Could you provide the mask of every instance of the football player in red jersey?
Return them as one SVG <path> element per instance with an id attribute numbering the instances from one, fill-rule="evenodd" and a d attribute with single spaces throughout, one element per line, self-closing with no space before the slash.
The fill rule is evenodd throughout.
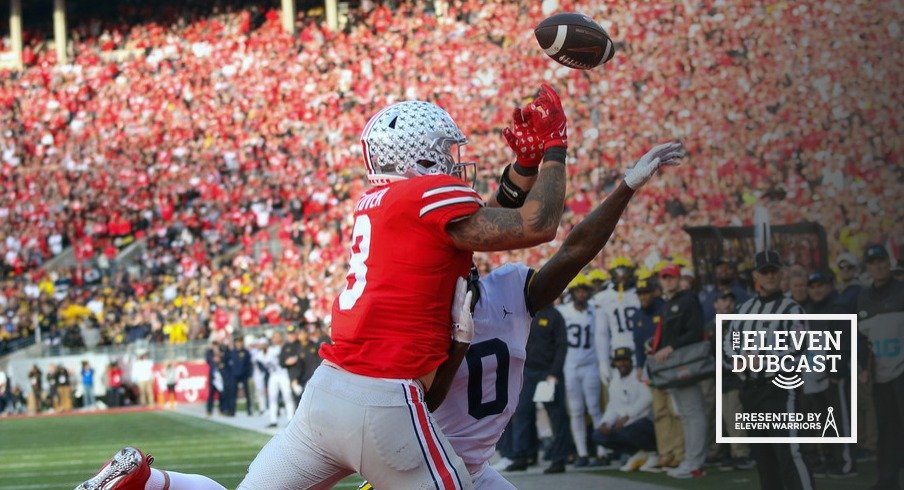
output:
<path id="1" fill-rule="evenodd" d="M 505 190 L 494 199 L 524 199 L 520 209 L 485 207 L 478 193 L 461 177 L 467 165 L 459 163 L 458 147 L 468 142 L 451 117 L 439 107 L 428 102 L 408 101 L 388 106 L 370 119 L 361 136 L 369 181 L 375 186 L 356 202 L 347 285 L 334 302 L 331 327 L 333 343 L 320 348 L 324 361 L 308 384 L 293 421 L 264 448 L 252 464 L 239 489 L 304 488 L 327 488 L 356 471 L 381 488 L 471 488 L 468 471 L 436 426 L 424 403 L 424 392 L 429 389 L 438 367 L 448 358 L 452 344 L 449 315 L 456 279 L 467 276 L 473 251 L 505 250 L 532 246 L 554 238 L 563 209 L 565 182 L 566 121 L 559 97 L 552 88 L 544 84 L 535 100 L 517 114 L 505 137 L 520 153 L 515 176 L 508 170 L 503 178 Z M 463 356 L 467 343 L 457 341 L 454 353 Z M 535 181 L 529 194 L 517 190 Z M 273 461 L 291 462 L 274 469 Z"/>

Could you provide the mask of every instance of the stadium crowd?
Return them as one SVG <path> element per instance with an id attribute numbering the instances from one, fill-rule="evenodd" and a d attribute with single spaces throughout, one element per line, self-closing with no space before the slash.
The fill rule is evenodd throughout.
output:
<path id="1" fill-rule="evenodd" d="M 826 0 L 768 4 L 709 0 L 658 5 L 639 1 L 518 3 L 497 1 L 454 0 L 438 13 L 416 1 L 391 6 L 364 1 L 342 32 L 332 33 L 302 11 L 295 37 L 282 32 L 277 12 L 248 2 L 165 2 L 151 10 L 133 4 L 73 23 L 70 64 L 58 66 L 39 33 L 28 32 L 24 71 L 0 75 L 0 355 L 12 339 L 30 337 L 39 327 L 49 343 L 75 348 L 145 341 L 177 344 L 192 339 L 216 339 L 208 352 L 209 390 L 220 399 L 220 414 L 235 415 L 240 383 L 248 410 L 270 408 L 270 423 L 276 425 L 277 375 L 291 377 L 291 394 L 282 393 L 287 410 L 320 359 L 310 351 L 300 357 L 311 366 L 290 368 L 282 357 L 259 355 L 282 340 L 250 339 L 250 367 L 233 335 L 289 324 L 289 344 L 313 331 L 316 345 L 329 323 L 330 302 L 343 283 L 352 200 L 363 188 L 359 134 L 367 116 L 386 103 L 409 98 L 429 99 L 448 109 L 471 139 L 465 158 L 480 161 L 479 190 L 489 193 L 501 165 L 512 158 L 499 133 L 512 107 L 543 80 L 556 80 L 573 127 L 567 209 L 560 238 L 617 183 L 621 166 L 664 135 L 679 135 L 692 155 L 690 163 L 655 180 L 629 209 L 595 268 L 612 258 L 639 264 L 619 291 L 637 295 L 651 326 L 663 292 L 655 273 L 670 278 L 679 264 L 682 291 L 696 287 L 707 326 L 701 338 L 713 336 L 712 314 L 733 312 L 754 289 L 736 273 L 753 267 L 752 255 L 718 261 L 713 284 L 703 284 L 678 257 L 691 255 L 684 225 L 750 225 L 755 207 L 767 207 L 775 224 L 817 220 L 826 230 L 838 287 L 830 271 L 810 269 L 791 253 L 781 258 L 788 267 L 782 293 L 811 313 L 829 302 L 849 313 L 857 312 L 857 274 L 898 253 L 904 210 L 898 188 L 904 178 L 898 107 L 904 95 L 901 65 L 891 55 L 901 43 L 901 3 L 882 0 L 854 10 Z M 752 467 L 750 447 L 712 445 L 713 427 L 690 424 L 687 407 L 664 401 L 677 394 L 631 382 L 632 393 L 651 398 L 640 413 L 615 413 L 615 404 L 597 407 L 603 422 L 590 427 L 591 447 L 575 463 L 669 472 L 675 477 L 701 477 L 699 463 L 690 464 L 692 439 L 705 441 L 705 459 L 726 469 Z M 12 386 L 0 372 L 0 413 L 93 406 L 94 382 L 106 386 L 105 404 L 155 404 L 141 389 L 151 378 L 112 364 L 95 371 L 86 361 L 80 374 L 55 366 L 30 376 L 31 387 Z M 619 43 L 612 63 L 587 73 L 559 67 L 540 53 L 531 32 L 550 4 L 596 17 Z M 502 442 L 499 469 L 517 471 L 536 463 L 539 438 L 514 442 L 511 428 Z M 857 471 L 827 449 L 806 448 L 805 459 L 812 474 L 846 477 Z M 860 459 L 879 452 L 871 395 L 860 398 Z M 559 240 L 532 250 L 479 256 L 483 270 L 517 259 L 535 265 L 559 245 Z M 653 351 L 649 329 L 631 351 L 616 352 L 612 366 L 625 365 L 627 381 Z M 698 386 L 710 425 L 716 397 L 737 405 L 737 384 L 716 394 L 711 379 Z M 50 274 L 40 267 L 72 245 L 77 266 Z M 133 263 L 116 258 L 136 240 L 146 244 Z M 615 434 L 630 427 L 629 446 L 620 445 Z M 889 243 L 884 256 L 868 243 Z M 864 354 L 860 371 L 872 372 Z"/>
<path id="2" fill-rule="evenodd" d="M 70 64 L 58 65 L 38 33 L 28 33 L 24 70 L 0 77 L 0 308 L 4 312 L 0 341 L 30 335 L 39 324 L 47 326 L 49 338 L 79 346 L 78 334 L 65 328 L 86 320 L 100 328 L 102 343 L 116 344 L 140 338 L 174 342 L 205 337 L 229 321 L 236 325 L 328 320 L 329 302 L 341 285 L 346 255 L 342 245 L 354 196 L 363 188 L 359 132 L 374 108 L 405 98 L 427 98 L 446 108 L 471 137 L 465 156 L 481 162 L 481 190 L 489 190 L 500 166 L 512 158 L 499 133 L 512 106 L 543 80 L 558 80 L 573 128 L 568 207 L 561 235 L 619 180 L 616 168 L 665 135 L 679 135 L 691 153 L 692 164 L 659 180 L 630 207 L 605 255 L 625 255 L 650 265 L 667 256 L 689 254 L 682 226 L 749 224 L 754 206 L 766 206 L 778 224 L 817 219 L 827 229 L 832 257 L 845 250 L 860 256 L 866 243 L 901 237 L 902 198 L 891 184 L 902 182 L 900 121 L 895 112 L 903 96 L 901 67 L 886 55 L 900 45 L 900 3 L 887 1 L 842 12 L 838 4 L 824 0 L 766 5 L 755 2 L 681 2 L 666 6 L 642 2 L 558 2 L 558 10 L 579 10 L 603 22 L 620 49 L 612 63 L 592 71 L 572 71 L 556 65 L 538 51 L 530 29 L 545 16 L 540 4 L 456 0 L 438 15 L 419 2 L 402 2 L 394 7 L 364 1 L 343 32 L 332 33 L 301 12 L 295 37 L 282 32 L 276 11 L 226 2 L 222 10 L 167 4 L 151 12 L 127 3 L 127 10 L 73 24 Z M 78 262 L 70 277 L 45 274 L 39 267 L 71 244 Z M 114 267 L 118 251 L 143 237 L 148 243 L 136 274 Z M 531 250 L 484 256 L 484 266 L 549 256 L 557 242 Z M 233 246 L 241 252 L 223 266 L 216 259 Z"/>

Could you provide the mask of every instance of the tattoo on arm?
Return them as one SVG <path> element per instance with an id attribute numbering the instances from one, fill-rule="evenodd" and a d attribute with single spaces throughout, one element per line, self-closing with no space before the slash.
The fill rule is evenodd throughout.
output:
<path id="1" fill-rule="evenodd" d="M 530 219 L 530 227 L 535 230 L 540 230 L 558 227 L 564 207 L 565 189 L 565 164 L 544 165 L 544 166 L 534 188 L 528 195 L 524 207 L 528 207 L 529 203 L 535 203 L 538 209 Z"/>
<path id="2" fill-rule="evenodd" d="M 491 251 L 508 250 L 532 246 L 550 240 L 549 234 L 555 234 L 564 208 L 565 188 L 565 174 L 564 163 L 554 162 L 544 166 L 536 183 L 529 193 L 525 203 L 520 209 L 492 208 L 483 208 L 473 215 L 464 220 L 452 223 L 447 226 L 447 232 L 457 248 L 472 251 Z"/>
<path id="3" fill-rule="evenodd" d="M 495 251 L 508 249 L 510 244 L 516 244 L 521 242 L 525 235 L 525 228 L 523 220 L 517 210 L 502 208 L 483 208 L 473 215 L 467 220 L 450 224 L 446 229 L 458 248 L 474 251 Z"/>

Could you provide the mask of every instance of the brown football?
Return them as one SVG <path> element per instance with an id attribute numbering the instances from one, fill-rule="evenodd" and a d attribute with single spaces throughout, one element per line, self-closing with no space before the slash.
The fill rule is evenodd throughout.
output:
<path id="1" fill-rule="evenodd" d="M 606 31 L 590 17 L 577 13 L 560 13 L 549 17 L 540 23 L 535 29 L 535 36 L 540 46 L 546 54 L 559 63 L 570 68 L 586 70 L 607 62 L 613 57 L 615 49 L 614 44 Z"/>

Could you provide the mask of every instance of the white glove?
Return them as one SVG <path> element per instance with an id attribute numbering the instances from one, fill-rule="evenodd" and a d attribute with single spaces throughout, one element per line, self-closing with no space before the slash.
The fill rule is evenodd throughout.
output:
<path id="1" fill-rule="evenodd" d="M 644 155 L 631 167 L 625 173 L 624 181 L 632 190 L 637 190 L 645 184 L 656 172 L 662 166 L 676 166 L 680 164 L 680 159 L 687 155 L 681 142 L 672 142 L 659 145 L 650 150 Z"/>
<path id="2" fill-rule="evenodd" d="M 452 331 L 454 340 L 463 343 L 471 343 L 474 337 L 474 325 L 470 307 L 472 299 L 472 292 L 468 290 L 468 284 L 466 280 L 462 278 L 458 278 L 454 295 L 451 313 L 452 321 Z"/>

